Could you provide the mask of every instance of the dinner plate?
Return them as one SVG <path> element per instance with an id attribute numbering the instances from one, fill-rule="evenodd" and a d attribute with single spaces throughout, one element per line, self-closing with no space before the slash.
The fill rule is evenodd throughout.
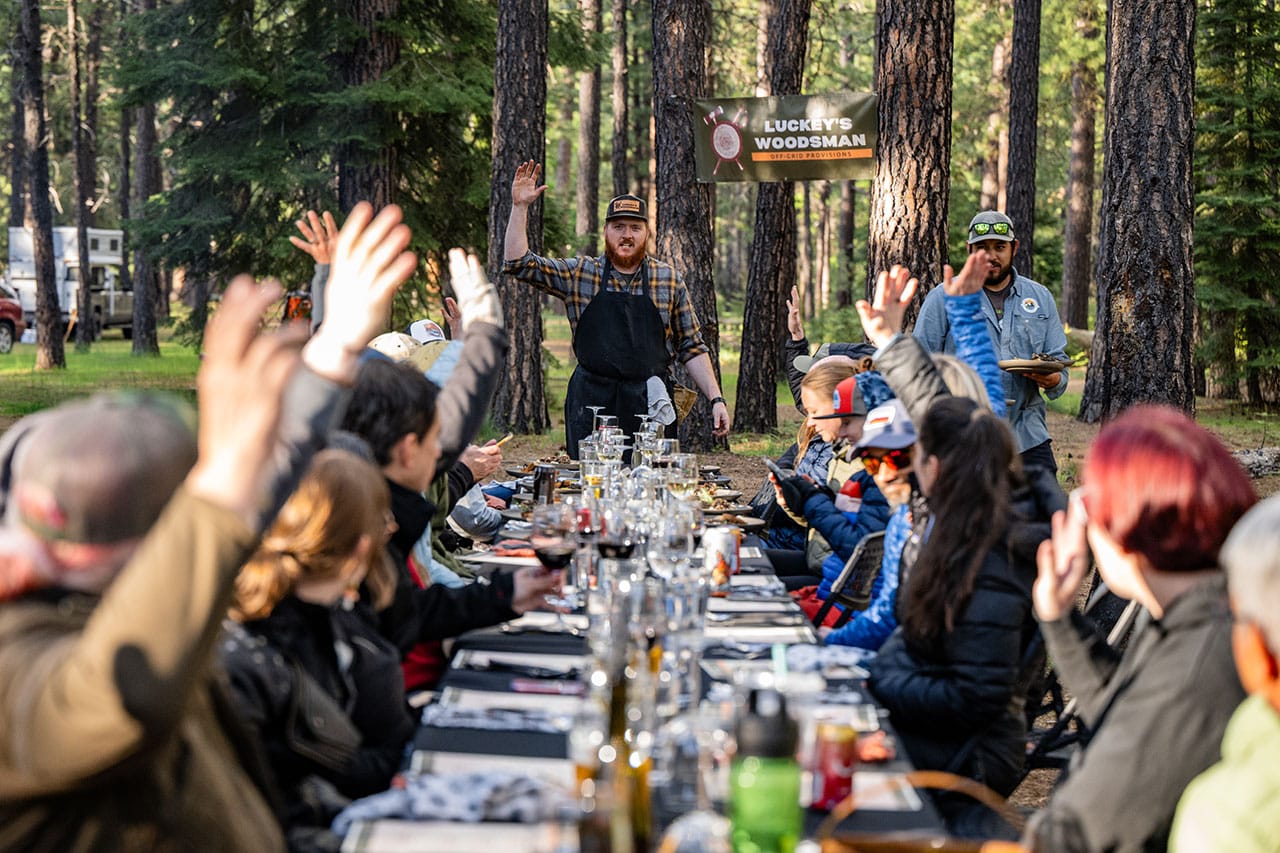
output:
<path id="1" fill-rule="evenodd" d="M 718 509 L 714 509 L 704 503 L 701 510 L 707 515 L 719 515 L 727 513 L 737 514 L 748 513 L 753 509 L 749 504 L 732 504 Z"/>
<path id="2" fill-rule="evenodd" d="M 998 365 L 1001 369 L 1014 373 L 1037 374 L 1050 374 L 1062 372 L 1070 367 L 1070 363 L 1056 360 L 1036 359 L 1009 359 L 998 361 Z"/>
<path id="3" fill-rule="evenodd" d="M 758 518 L 730 513 L 734 517 L 730 519 L 724 519 L 722 514 L 705 515 L 705 522 L 712 526 L 721 524 L 734 526 L 749 532 L 757 531 L 767 526 L 767 521 Z"/>

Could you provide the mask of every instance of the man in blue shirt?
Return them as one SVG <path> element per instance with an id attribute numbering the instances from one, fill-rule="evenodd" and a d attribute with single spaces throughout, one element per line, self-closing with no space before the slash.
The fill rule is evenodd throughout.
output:
<path id="1" fill-rule="evenodd" d="M 1045 286 L 1018 274 L 1011 264 L 1018 245 L 1011 219 L 998 211 L 981 211 L 970 221 L 968 235 L 969 253 L 984 249 L 988 259 L 982 307 L 992 342 L 997 342 L 998 360 L 1031 359 L 1042 353 L 1066 363 L 1066 337 L 1053 296 Z M 1046 422 L 1044 394 L 1054 400 L 1066 391 L 1069 372 L 1004 372 L 1002 377 L 1008 406 L 1007 411 L 1024 464 L 1057 470 Z M 935 286 L 925 299 L 913 333 L 931 352 L 955 352 L 943 301 L 943 288 Z"/>

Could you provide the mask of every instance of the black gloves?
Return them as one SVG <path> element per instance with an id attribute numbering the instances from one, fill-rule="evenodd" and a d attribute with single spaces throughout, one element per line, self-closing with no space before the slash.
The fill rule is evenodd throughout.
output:
<path id="1" fill-rule="evenodd" d="M 786 505 L 793 513 L 802 514 L 806 503 L 810 497 L 825 491 L 830 497 L 830 490 L 820 486 L 807 477 L 798 475 L 780 480 L 779 487 Z"/>

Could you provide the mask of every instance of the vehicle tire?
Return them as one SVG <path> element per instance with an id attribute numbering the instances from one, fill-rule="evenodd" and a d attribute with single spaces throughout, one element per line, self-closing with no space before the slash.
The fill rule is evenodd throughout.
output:
<path id="1" fill-rule="evenodd" d="M 132 326 L 125 326 L 121 328 L 123 339 L 128 340 L 132 340 L 133 336 L 133 331 Z"/>
<path id="2" fill-rule="evenodd" d="M 0 322 L 0 354 L 6 354 L 11 352 L 15 339 L 15 329 L 12 323 L 6 319 Z"/>

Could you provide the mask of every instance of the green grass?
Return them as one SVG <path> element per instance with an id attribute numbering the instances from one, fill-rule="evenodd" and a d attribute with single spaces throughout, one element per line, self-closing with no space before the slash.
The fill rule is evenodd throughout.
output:
<path id="1" fill-rule="evenodd" d="M 136 357 L 131 354 L 131 342 L 112 336 L 95 343 L 88 354 L 76 353 L 73 344 L 68 344 L 66 351 L 67 369 L 40 371 L 35 370 L 36 346 L 18 344 L 9 355 L 0 356 L 0 416 L 18 417 L 56 405 L 66 400 L 88 395 L 98 391 L 120 389 L 169 391 L 191 401 L 195 399 L 195 377 L 199 363 L 198 355 L 190 349 L 170 341 L 161 341 L 161 357 Z"/>

